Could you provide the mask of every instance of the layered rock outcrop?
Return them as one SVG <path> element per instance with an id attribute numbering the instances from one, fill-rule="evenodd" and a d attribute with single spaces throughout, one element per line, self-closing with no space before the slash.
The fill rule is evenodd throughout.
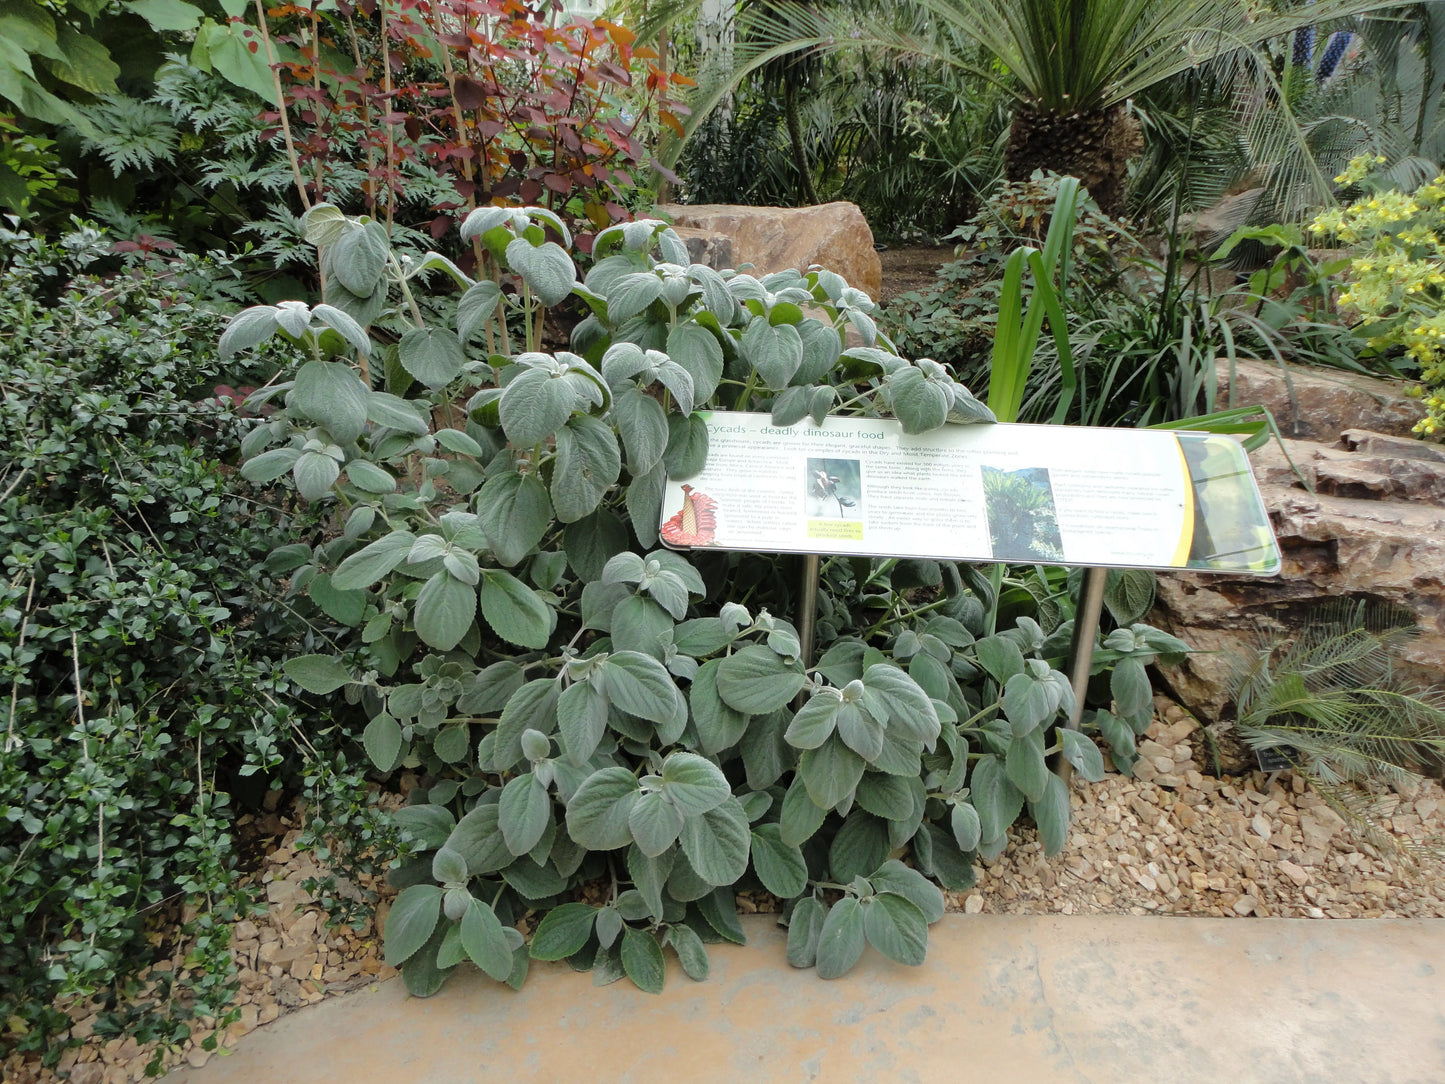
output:
<path id="1" fill-rule="evenodd" d="M 1422 687 L 1445 683 L 1445 449 L 1408 436 L 1422 409 L 1393 383 L 1349 375 L 1242 362 L 1237 375 L 1234 403 L 1269 405 L 1286 437 L 1283 448 L 1273 441 L 1250 457 L 1283 554 L 1283 567 L 1279 577 L 1208 576 L 1187 572 L 1161 574 L 1153 622 L 1189 642 L 1197 651 L 1180 666 L 1164 669 L 1162 676 L 1178 699 L 1206 723 L 1230 718 L 1229 689 L 1232 676 L 1258 644 L 1262 630 L 1298 630 L 1324 603 L 1344 599 L 1384 603 L 1410 612 L 1420 632 L 1402 651 L 1399 668 Z"/>

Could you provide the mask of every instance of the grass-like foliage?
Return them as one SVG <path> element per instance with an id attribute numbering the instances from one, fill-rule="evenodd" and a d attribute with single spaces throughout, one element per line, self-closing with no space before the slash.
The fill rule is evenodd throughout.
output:
<path id="1" fill-rule="evenodd" d="M 487 257 L 475 281 L 441 256 L 398 257 L 380 224 L 318 206 L 305 219 L 329 286 L 325 304 L 253 307 L 232 320 L 221 342 L 227 354 L 280 335 L 300 346 L 301 365 L 254 399 L 282 407 L 245 437 L 243 474 L 261 483 L 284 480 L 335 513 L 335 537 L 297 552 L 294 580 L 350 631 L 333 651 L 290 659 L 286 673 L 314 697 L 344 692 L 366 709 L 365 748 L 380 771 L 409 767 L 422 779 L 399 816 L 416 849 L 393 873 L 401 892 L 386 921 L 386 952 L 416 994 L 432 993 L 465 960 L 502 982 L 521 983 L 531 959 L 567 959 L 603 984 L 625 975 L 646 991 L 662 987 L 666 946 L 694 979 L 707 974 L 706 940 L 741 940 L 734 890 L 763 889 L 786 903 L 790 962 L 840 976 L 870 945 L 901 963 L 920 964 L 946 887 L 967 887 L 976 854 L 997 855 L 1026 806 L 1051 854 L 1064 844 L 1069 795 L 1045 758 L 1058 751 L 1095 779 L 1103 758 L 1089 738 L 1053 727 L 1074 701 L 1061 666 L 1071 626 L 1023 615 L 1000 628 L 1001 579 L 947 563 L 835 558 L 822 570 L 816 663 L 804 658 L 796 614 L 797 558 L 711 551 L 678 553 L 658 546 L 664 480 L 691 477 L 708 457 L 707 409 L 768 410 L 776 426 L 889 411 L 908 433 L 993 420 L 989 411 L 933 361 L 901 358 L 873 325 L 871 299 L 826 269 L 751 277 L 690 263 L 683 241 L 661 222 L 628 222 L 597 234 L 592 269 L 578 282 L 566 225 L 546 209 L 479 208 L 461 229 Z M 1152 710 L 1145 663 L 1183 645 L 1144 626 L 1115 630 L 1099 657 L 1118 710 L 1089 716 L 1125 763 Z M 559 307 L 579 316 L 567 350 L 542 352 L 543 317 Z"/>

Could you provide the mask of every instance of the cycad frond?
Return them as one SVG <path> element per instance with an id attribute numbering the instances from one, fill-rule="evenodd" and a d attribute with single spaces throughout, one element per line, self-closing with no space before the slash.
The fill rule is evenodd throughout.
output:
<path id="1" fill-rule="evenodd" d="M 1297 751 L 1302 767 L 1328 783 L 1408 782 L 1423 769 L 1445 763 L 1445 697 L 1438 691 L 1413 689 L 1395 670 L 1393 650 L 1412 630 L 1400 624 L 1400 614 L 1368 610 L 1359 604 L 1329 610 L 1317 617 L 1288 645 L 1277 636 L 1265 639 L 1252 662 L 1237 675 L 1234 686 L 1240 736 L 1254 749 L 1288 747 Z"/>
<path id="2" fill-rule="evenodd" d="M 1422 842 L 1393 833 L 1386 828 L 1382 820 L 1389 815 L 1382 795 L 1356 785 L 1335 782 L 1303 771 L 1303 775 L 1311 787 L 1357 836 L 1383 857 L 1392 858 L 1408 867 L 1427 859 L 1437 860 L 1445 856 L 1445 844 L 1438 837 Z"/>

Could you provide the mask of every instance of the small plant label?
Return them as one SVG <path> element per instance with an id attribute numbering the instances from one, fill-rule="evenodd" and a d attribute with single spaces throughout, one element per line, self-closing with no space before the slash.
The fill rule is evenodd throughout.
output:
<path id="1" fill-rule="evenodd" d="M 777 427 L 766 413 L 715 412 L 701 415 L 709 436 L 706 466 L 688 479 L 667 479 L 659 534 L 669 547 L 942 558 L 956 560 L 1276 574 L 1280 554 L 1248 460 L 1238 442 L 1210 433 L 1010 424 L 948 426 L 909 436 L 897 420 L 836 418 Z"/>

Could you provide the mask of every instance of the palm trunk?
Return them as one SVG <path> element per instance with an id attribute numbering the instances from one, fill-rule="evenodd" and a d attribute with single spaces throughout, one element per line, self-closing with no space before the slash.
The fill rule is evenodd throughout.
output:
<path id="1" fill-rule="evenodd" d="M 1116 218 L 1124 216 L 1129 162 L 1142 148 L 1142 136 L 1122 103 L 1102 110 L 1066 115 L 1020 103 L 1015 106 L 1005 160 L 1005 173 L 1010 181 L 1027 181 L 1036 169 L 1077 177 L 1104 213 Z"/>
<path id="2" fill-rule="evenodd" d="M 821 202 L 813 182 L 811 166 L 808 162 L 802 135 L 797 106 L 797 87 L 794 81 L 784 78 L 784 104 L 785 118 L 792 148 L 794 163 L 799 175 L 801 191 L 807 205 L 816 205 Z"/>

